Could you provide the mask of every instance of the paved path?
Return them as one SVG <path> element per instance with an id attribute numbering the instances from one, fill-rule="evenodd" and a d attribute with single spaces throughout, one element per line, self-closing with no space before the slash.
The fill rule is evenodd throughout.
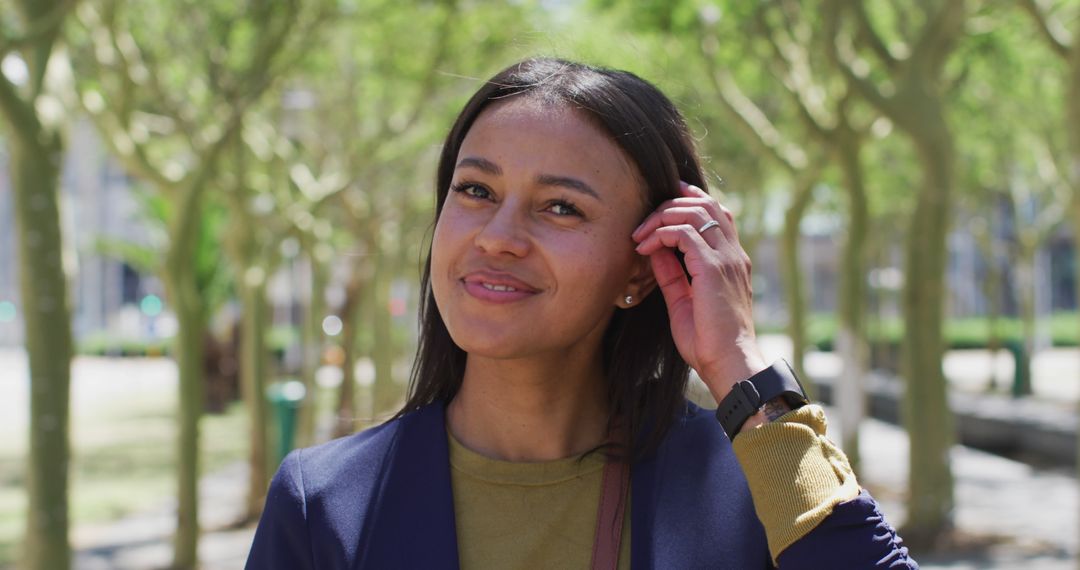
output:
<path id="1" fill-rule="evenodd" d="M 71 420 L 73 425 L 77 425 L 81 417 L 92 414 L 107 413 L 117 400 L 136 405 L 143 400 L 157 401 L 164 392 L 171 397 L 176 393 L 177 371 L 173 360 L 165 358 L 114 358 L 79 356 L 74 359 L 72 367 L 71 398 Z M 29 376 L 27 360 L 23 350 L 0 346 L 0 411 L 0 432 L 3 438 L 0 444 L 8 448 L 25 449 L 29 416 Z"/>
<path id="2" fill-rule="evenodd" d="M 924 569 L 1076 570 L 1080 529 L 1076 526 L 1080 505 L 1077 481 L 1070 470 L 1040 470 L 1028 465 L 962 446 L 956 446 L 951 453 L 955 481 L 956 525 L 970 540 L 969 544 L 950 553 L 934 556 L 913 553 Z M 861 483 L 872 491 L 888 518 L 896 525 L 906 517 L 902 496 L 907 484 L 908 464 L 908 437 L 899 427 L 868 419 L 860 430 L 860 449 L 864 466 Z M 830 414 L 834 428 L 837 414 Z"/>
<path id="3" fill-rule="evenodd" d="M 77 552 L 74 564 L 75 570 L 146 570 L 168 567 L 172 556 L 172 534 L 175 528 L 175 501 L 169 500 L 152 509 L 134 514 L 114 522 L 76 528 L 71 539 Z M 254 534 L 254 526 L 238 527 L 234 524 L 242 514 L 247 482 L 247 466 L 241 462 L 201 479 L 200 488 L 200 522 L 203 532 L 199 547 L 199 556 L 202 570 L 229 570 L 242 568 Z"/>

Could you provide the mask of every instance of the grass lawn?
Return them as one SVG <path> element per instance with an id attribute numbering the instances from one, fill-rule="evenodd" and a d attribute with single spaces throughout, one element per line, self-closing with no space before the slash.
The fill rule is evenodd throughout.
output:
<path id="1" fill-rule="evenodd" d="M 151 388 L 134 390 L 92 410 L 76 414 L 72 417 L 71 518 L 72 529 L 78 526 L 106 522 L 136 511 L 158 505 L 175 496 L 174 458 L 176 441 L 175 416 L 175 387 L 166 382 Z M 24 493 L 26 433 L 24 428 L 13 436 L 0 439 L 0 567 L 14 562 L 25 522 L 26 497 Z M 241 404 L 237 401 L 223 415 L 205 415 L 202 424 L 202 473 L 207 474 L 246 457 L 246 420 Z"/>

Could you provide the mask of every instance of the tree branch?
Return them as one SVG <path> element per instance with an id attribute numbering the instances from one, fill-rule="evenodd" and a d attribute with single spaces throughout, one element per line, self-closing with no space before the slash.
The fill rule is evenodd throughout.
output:
<path id="1" fill-rule="evenodd" d="M 1 71 L 0 73 L 0 112 L 20 137 L 31 140 L 35 138 L 42 128 L 32 106 L 22 99 L 18 94 L 16 88 Z"/>
<path id="2" fill-rule="evenodd" d="M 15 37 L 0 37 L 0 60 L 13 51 L 25 49 L 43 37 L 55 31 L 63 21 L 70 9 L 74 7 L 78 0 L 63 0 L 50 7 L 46 13 L 31 21 L 29 27 L 19 35 Z"/>
<path id="3" fill-rule="evenodd" d="M 1052 177 L 1060 181 L 1080 199 L 1080 179 L 1074 179 L 1062 157 L 1066 156 L 1067 152 L 1056 145 L 1052 128 L 1048 126 L 1042 133 L 1041 144 L 1035 147 L 1041 147 L 1043 157 L 1040 163 L 1047 170 L 1052 171 Z"/>
<path id="4" fill-rule="evenodd" d="M 761 35 L 765 37 L 772 50 L 774 63 L 782 69 L 780 80 L 787 87 L 784 91 L 790 96 L 797 111 L 806 126 L 815 136 L 827 138 L 830 119 L 828 111 L 821 105 L 817 103 L 811 92 L 816 88 L 810 64 L 805 50 L 789 38 L 778 39 L 776 30 L 768 21 L 762 9 L 756 10 L 756 19 Z"/>
<path id="5" fill-rule="evenodd" d="M 236 84 L 238 88 L 236 94 L 226 94 L 226 106 L 229 110 L 227 117 L 218 123 L 225 125 L 214 137 L 201 144 L 197 137 L 191 140 L 192 147 L 198 156 L 198 163 L 210 162 L 227 141 L 242 125 L 244 116 L 263 94 L 273 86 L 274 82 L 285 75 L 285 70 L 299 62 L 305 54 L 302 48 L 293 49 L 290 57 L 281 60 L 280 55 L 285 52 L 290 34 L 301 18 L 296 16 L 296 3 L 292 2 L 293 9 L 280 30 L 270 35 L 275 37 L 259 49 L 260 57 L 249 63 L 241 78 Z M 290 35 L 299 35 L 300 39 L 295 43 L 306 45 L 311 35 L 328 14 L 319 11 L 306 26 L 301 26 L 303 33 L 298 32 Z"/>
<path id="6" fill-rule="evenodd" d="M 236 98 L 252 101 L 258 99 L 280 73 L 271 73 L 279 70 L 275 68 L 275 62 L 286 49 L 290 33 L 299 20 L 299 8 L 296 0 L 288 0 L 286 14 L 275 22 L 271 17 L 271 9 L 263 10 L 254 24 L 263 31 L 259 36 L 260 40 L 254 48 L 255 58 L 246 64 L 246 68 L 236 82 Z"/>
<path id="7" fill-rule="evenodd" d="M 81 10 L 80 22 L 89 30 L 94 46 L 93 53 L 87 60 L 98 78 L 106 76 L 104 64 L 97 57 L 98 50 L 109 50 L 114 53 L 119 64 L 118 74 L 123 87 L 120 94 L 100 93 L 94 91 L 78 93 L 78 101 L 102 134 L 102 138 L 113 154 L 130 174 L 153 184 L 164 191 L 169 191 L 177 186 L 177 181 L 169 178 L 150 159 L 144 143 L 134 136 L 132 130 L 133 110 L 132 103 L 136 94 L 136 82 L 132 79 L 127 55 L 121 48 L 114 34 L 116 18 L 115 3 L 105 4 L 107 25 L 95 10 Z M 106 81 L 100 81 L 101 88 L 105 89 Z M 107 100 L 121 103 L 109 105 Z"/>
<path id="8" fill-rule="evenodd" d="M 941 3 L 940 9 L 935 13 L 929 16 L 923 27 L 908 59 L 909 63 L 920 66 L 926 77 L 938 77 L 952 48 L 952 45 L 962 33 L 966 14 L 965 0 L 949 0 Z"/>
<path id="9" fill-rule="evenodd" d="M 136 142 L 122 126 L 109 124 L 113 122 L 120 123 L 117 117 L 102 110 L 97 112 L 85 103 L 85 96 L 79 98 L 81 105 L 102 134 L 102 138 L 113 154 L 130 174 L 134 176 L 150 182 L 164 191 L 168 191 L 175 186 L 176 182 L 164 176 L 160 170 L 150 161 L 143 144 Z"/>
<path id="10" fill-rule="evenodd" d="M 184 109 L 185 103 L 177 100 L 164 87 L 155 67 L 148 64 L 143 51 L 128 31 L 123 31 L 123 40 L 115 34 L 114 27 L 110 26 L 107 32 L 111 40 L 110 44 L 118 55 L 117 59 L 121 62 L 121 79 L 126 86 L 122 101 L 126 102 L 124 117 L 128 123 L 135 117 L 130 108 L 130 101 L 134 98 L 137 87 L 142 83 L 148 87 L 154 103 L 160 107 L 161 113 L 168 117 L 189 139 L 194 138 L 195 128 L 187 121 L 186 116 L 194 116 L 195 112 L 189 105 Z M 136 81 L 132 71 L 134 67 L 146 76 L 143 81 Z"/>
<path id="11" fill-rule="evenodd" d="M 903 111 L 894 99 L 886 96 L 868 79 L 854 71 L 852 61 L 855 57 L 853 48 L 849 43 L 845 45 L 845 53 L 841 53 L 841 37 L 839 21 L 840 16 L 839 12 L 845 9 L 837 0 L 832 0 L 825 6 L 826 35 L 827 55 L 832 63 L 842 75 L 850 86 L 865 100 L 895 122 L 897 118 L 902 116 Z"/>
<path id="12" fill-rule="evenodd" d="M 1066 60 L 1069 56 L 1072 38 L 1062 24 L 1045 13 L 1035 0 L 1019 0 L 1021 8 L 1030 15 L 1044 39 L 1054 53 Z"/>
<path id="13" fill-rule="evenodd" d="M 430 64 L 420 86 L 416 101 L 405 125 L 405 129 L 411 127 L 421 116 L 423 111 L 426 107 L 426 95 L 432 88 L 439 68 L 449 52 L 448 46 L 458 8 L 458 0 L 445 0 L 448 12 L 440 27 L 438 36 Z"/>
<path id="14" fill-rule="evenodd" d="M 12 50 L 17 49 L 22 51 L 28 73 L 31 98 L 36 98 L 43 88 L 45 72 L 55 39 L 58 35 L 63 20 L 77 0 L 23 0 L 19 6 L 29 27 L 21 37 L 5 40 L 0 46 L 0 61 Z"/>
<path id="15" fill-rule="evenodd" d="M 889 70 L 893 70 L 897 68 L 899 64 L 899 59 L 895 56 L 891 52 L 876 30 L 871 22 L 864 3 L 860 1 L 853 3 L 853 9 L 858 30 L 857 35 L 885 65 Z"/>
<path id="16" fill-rule="evenodd" d="M 786 140 L 757 105 L 742 92 L 728 72 L 717 67 L 708 53 L 702 52 L 706 64 L 708 77 L 718 98 L 750 135 L 752 140 L 784 167 L 796 174 L 806 166 L 808 161 L 805 153 L 801 148 L 786 142 Z"/>

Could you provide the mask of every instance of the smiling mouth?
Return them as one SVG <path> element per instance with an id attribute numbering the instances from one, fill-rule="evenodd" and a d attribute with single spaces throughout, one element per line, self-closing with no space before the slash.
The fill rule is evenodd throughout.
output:
<path id="1" fill-rule="evenodd" d="M 460 280 L 465 290 L 470 296 L 484 302 L 500 304 L 518 302 L 532 297 L 540 292 L 536 289 L 532 288 L 528 283 L 519 279 L 513 275 L 481 271 L 468 275 Z"/>
<path id="2" fill-rule="evenodd" d="M 519 290 L 515 288 L 510 286 L 504 285 L 499 285 L 482 282 L 481 284 L 484 288 L 492 291 L 505 292 L 515 292 Z"/>

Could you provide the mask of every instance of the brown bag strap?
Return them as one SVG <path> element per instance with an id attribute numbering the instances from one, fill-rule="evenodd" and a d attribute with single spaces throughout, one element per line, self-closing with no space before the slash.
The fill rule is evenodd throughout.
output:
<path id="1" fill-rule="evenodd" d="M 603 469 L 600 498 L 594 540 L 591 569 L 596 570 L 617 570 L 626 503 L 625 499 L 630 477 L 629 463 L 608 461 Z"/>

